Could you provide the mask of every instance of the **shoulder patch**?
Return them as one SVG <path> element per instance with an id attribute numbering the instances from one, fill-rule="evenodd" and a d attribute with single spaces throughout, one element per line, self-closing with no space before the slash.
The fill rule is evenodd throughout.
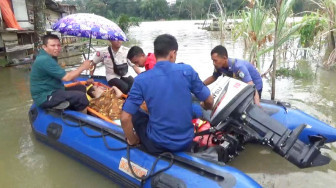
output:
<path id="1" fill-rule="evenodd" d="M 243 72 L 239 71 L 238 70 L 238 74 L 240 78 L 244 78 L 245 76 Z"/>
<path id="2" fill-rule="evenodd" d="M 183 73 L 183 75 L 188 76 L 192 75 L 192 72 L 189 70 L 184 70 Z"/>

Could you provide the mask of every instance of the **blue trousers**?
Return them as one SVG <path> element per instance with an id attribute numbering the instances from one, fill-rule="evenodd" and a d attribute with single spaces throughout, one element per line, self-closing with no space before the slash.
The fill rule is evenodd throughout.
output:
<path id="1" fill-rule="evenodd" d="M 159 154 L 166 151 L 164 149 L 156 145 L 147 135 L 147 126 L 149 119 L 149 117 L 147 113 L 140 109 L 140 110 L 136 111 L 138 112 L 132 116 L 132 120 L 134 128 L 137 134 L 140 139 L 142 146 L 150 153 L 155 154 Z"/>

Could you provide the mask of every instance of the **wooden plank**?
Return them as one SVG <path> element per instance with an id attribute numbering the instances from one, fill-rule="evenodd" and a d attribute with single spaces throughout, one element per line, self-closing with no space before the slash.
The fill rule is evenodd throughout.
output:
<path id="1" fill-rule="evenodd" d="M 2 39 L 4 41 L 17 41 L 18 39 L 17 34 L 16 33 L 12 33 L 8 32 L 6 33 L 1 33 Z"/>
<path id="2" fill-rule="evenodd" d="M 10 46 L 6 46 L 6 51 L 7 53 L 23 50 L 32 49 L 34 46 L 34 44 L 27 44 L 25 45 Z"/>
<path id="3" fill-rule="evenodd" d="M 16 40 L 12 41 L 4 41 L 5 46 L 7 46 L 5 47 L 9 46 L 7 47 L 14 46 L 18 45 L 18 41 Z"/>

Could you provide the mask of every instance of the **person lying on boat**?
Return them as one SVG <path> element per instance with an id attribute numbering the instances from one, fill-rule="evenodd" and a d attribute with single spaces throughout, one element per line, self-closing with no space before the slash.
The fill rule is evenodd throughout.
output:
<path id="1" fill-rule="evenodd" d="M 249 62 L 244 60 L 228 58 L 227 49 L 221 45 L 217 45 L 211 52 L 211 59 L 213 60 L 213 64 L 215 68 L 212 76 L 208 77 L 204 82 L 205 85 L 208 85 L 216 81 L 218 77 L 222 75 L 226 75 L 234 78 L 239 79 L 248 84 L 255 85 L 257 92 L 255 92 L 254 102 L 260 107 L 260 100 L 262 92 L 263 84 L 262 79 L 259 73 L 255 67 Z"/>
<path id="2" fill-rule="evenodd" d="M 132 46 L 128 52 L 127 57 L 131 62 L 139 67 L 145 67 L 145 69 L 146 71 L 151 69 L 155 66 L 156 62 L 156 58 L 154 54 L 152 53 L 148 53 L 146 57 L 145 52 L 144 54 L 143 49 L 138 46 Z"/>
<path id="3" fill-rule="evenodd" d="M 136 77 L 130 92 L 123 106 L 121 116 L 121 125 L 129 145 L 135 145 L 141 143 L 148 152 L 153 153 L 159 153 L 167 151 L 173 152 L 186 150 L 190 147 L 194 136 L 194 129 L 192 123 L 192 92 L 199 100 L 204 102 L 203 106 L 207 109 L 212 108 L 213 102 L 213 97 L 208 89 L 203 83 L 193 68 L 189 65 L 181 63 L 175 64 L 178 47 L 178 44 L 174 36 L 168 34 L 164 34 L 157 37 L 154 42 L 154 52 L 157 59 L 157 63 L 152 70 L 143 72 Z M 144 100 L 148 108 L 148 114 L 138 109 Z"/>
<path id="4" fill-rule="evenodd" d="M 133 68 L 135 72 L 139 74 L 141 71 L 139 68 L 128 60 L 127 57 L 128 48 L 122 46 L 122 41 L 110 41 L 111 45 L 99 51 L 97 51 L 92 60 L 95 65 L 101 62 L 105 65 L 106 74 L 106 78 L 110 87 L 115 86 L 120 89 L 124 93 L 128 93 L 133 84 L 134 78 L 130 74 L 128 70 L 129 66 Z M 90 73 L 93 74 L 94 70 Z"/>
<path id="5" fill-rule="evenodd" d="M 77 85 L 72 87 L 64 87 L 63 81 L 69 81 L 73 80 L 79 76 L 82 71 L 90 69 L 91 63 L 89 60 L 84 61 L 78 68 L 72 71 L 68 72 L 61 68 L 57 61 L 57 57 L 58 57 L 61 51 L 61 45 L 59 37 L 57 35 L 49 34 L 42 37 L 43 44 L 42 48 L 36 58 L 32 66 L 30 76 L 30 90 L 32 98 L 35 104 L 40 107 L 45 108 L 52 108 L 58 105 L 63 103 L 64 101 L 68 101 L 69 106 L 68 108 L 72 110 L 85 112 L 89 102 L 86 96 L 86 90 L 85 86 L 81 85 Z"/>
<path id="6" fill-rule="evenodd" d="M 120 119 L 121 108 L 124 102 L 124 99 L 122 98 L 123 94 L 118 88 L 114 86 L 111 88 L 103 88 L 99 86 L 91 85 L 88 90 L 87 94 L 88 94 L 90 98 L 90 102 L 89 107 L 112 120 Z"/>
<path id="7" fill-rule="evenodd" d="M 114 86 L 110 88 L 92 84 L 87 87 L 87 92 L 88 98 L 90 102 L 89 107 L 104 116 L 111 120 L 119 120 L 121 112 L 122 106 L 126 97 L 126 95 L 121 92 L 118 88 Z M 140 106 L 143 110 L 147 111 L 147 108 L 145 103 L 144 103 Z"/>
<path id="8" fill-rule="evenodd" d="M 87 90 L 87 96 L 89 101 L 92 101 L 90 100 L 95 99 L 101 97 L 103 93 L 109 90 L 110 89 L 102 86 L 91 84 L 86 88 Z M 110 90 L 112 90 L 116 97 L 117 98 L 121 99 L 122 98 L 124 94 L 122 93 L 120 89 L 119 89 L 115 86 L 111 87 Z"/>

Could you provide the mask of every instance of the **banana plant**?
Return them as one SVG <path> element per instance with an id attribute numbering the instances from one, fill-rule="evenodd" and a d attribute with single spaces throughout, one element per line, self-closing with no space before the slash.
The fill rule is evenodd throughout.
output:
<path id="1" fill-rule="evenodd" d="M 334 32 L 336 28 L 336 0 L 311 0 L 311 2 L 312 2 L 320 8 L 321 13 L 323 16 L 322 18 L 326 19 L 328 23 L 328 26 L 324 32 L 327 43 L 327 48 L 324 55 L 324 61 L 323 65 L 327 68 L 330 68 L 334 63 L 335 65 L 336 57 L 336 46 L 336 41 Z"/>
<path id="2" fill-rule="evenodd" d="M 288 27 L 287 23 L 287 19 L 293 14 L 292 12 L 292 8 L 295 1 L 296 0 L 277 0 L 276 3 L 276 9 L 275 16 L 276 20 L 275 25 L 274 39 L 273 52 L 273 58 L 272 63 L 273 69 L 272 74 L 271 99 L 274 100 L 275 98 L 275 84 L 276 76 L 277 60 L 277 56 L 278 48 L 287 41 L 300 29 L 301 25 L 302 24 L 296 24 L 290 27 Z"/>
<path id="3" fill-rule="evenodd" d="M 259 66 L 259 60 L 260 54 L 258 54 L 258 52 L 266 47 L 266 42 L 271 40 L 272 29 L 274 25 L 275 24 L 272 25 L 269 18 L 271 17 L 270 11 L 266 9 L 263 2 L 261 1 L 255 1 L 255 4 L 248 14 L 248 26 L 246 35 L 248 36 L 248 42 L 250 43 L 249 48 L 249 52 L 250 56 L 249 58 L 250 62 L 254 62 L 258 68 Z"/>
<path id="4" fill-rule="evenodd" d="M 266 9 L 263 1 L 256 0 L 251 4 L 247 10 L 243 10 L 239 13 L 242 18 L 242 22 L 236 26 L 233 30 L 234 39 L 237 39 L 239 37 L 243 37 L 246 51 L 249 55 L 249 61 L 254 64 L 259 68 L 259 58 L 262 54 L 257 53 L 267 47 L 266 46 L 266 43 L 272 41 L 272 33 L 274 25 L 269 18 L 271 17 L 271 11 Z"/>

